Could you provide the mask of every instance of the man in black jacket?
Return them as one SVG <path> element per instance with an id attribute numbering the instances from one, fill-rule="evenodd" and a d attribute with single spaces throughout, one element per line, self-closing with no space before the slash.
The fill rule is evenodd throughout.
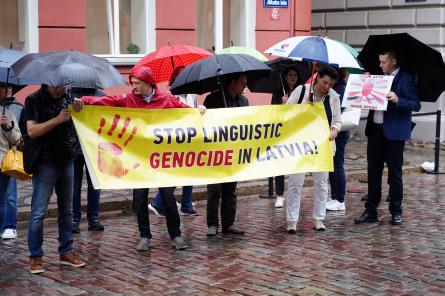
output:
<path id="1" fill-rule="evenodd" d="M 75 267 L 83 267 L 86 263 L 78 258 L 72 250 L 73 239 L 72 232 L 73 164 L 75 156 L 75 148 L 76 136 L 70 114 L 67 108 L 70 101 L 66 95 L 64 88 L 43 85 L 39 90 L 27 97 L 21 120 L 22 132 L 25 144 L 24 151 L 24 163 L 26 171 L 33 174 L 33 189 L 28 237 L 28 246 L 30 255 L 29 272 L 35 274 L 44 272 L 42 260 L 43 252 L 42 246 L 43 242 L 43 223 L 51 196 L 55 189 L 57 197 L 59 237 L 59 244 L 60 264 Z"/>
<path id="2" fill-rule="evenodd" d="M 207 186 L 208 197 L 207 206 L 207 223 L 208 227 L 207 236 L 214 236 L 217 234 L 219 225 L 218 218 L 218 213 L 219 201 L 221 198 L 221 219 L 222 233 L 243 234 L 245 232 L 234 225 L 236 210 L 236 196 L 235 194 L 237 182 L 228 182 L 230 183 L 211 184 Z M 224 94 L 220 91 L 214 92 L 208 95 L 204 102 L 204 106 L 209 109 L 216 108 L 228 108 L 249 106 L 248 99 L 242 95 L 247 83 L 247 76 L 242 73 L 236 73 L 228 76 L 225 80 L 227 85 L 224 89 Z"/>

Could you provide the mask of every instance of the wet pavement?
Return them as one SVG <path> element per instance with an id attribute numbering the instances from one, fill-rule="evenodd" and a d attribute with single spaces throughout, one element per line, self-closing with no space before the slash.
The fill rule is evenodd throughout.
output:
<path id="1" fill-rule="evenodd" d="M 345 160 L 345 169 L 350 179 L 362 179 L 366 180 L 366 139 L 355 135 L 348 143 L 346 147 Z M 434 152 L 432 144 L 424 143 L 418 143 L 413 141 L 406 145 L 405 156 L 405 170 L 418 167 L 425 161 L 434 161 Z M 132 198 L 131 190 L 102 190 L 101 197 L 101 212 L 120 210 L 130 206 Z M 32 192 L 32 185 L 30 181 L 23 182 L 21 180 L 18 184 L 19 210 L 19 221 L 27 221 L 30 208 Z M 261 179 L 241 182 L 238 187 L 238 195 L 267 194 L 267 179 Z M 194 186 L 193 200 L 201 200 L 206 199 L 206 186 Z M 53 216 L 57 215 L 56 208 L 56 200 L 55 195 L 51 198 L 49 215 Z M 85 176 L 82 191 L 82 204 L 85 209 L 86 206 L 86 196 L 87 186 Z M 441 151 L 441 155 L 442 163 L 445 163 L 445 151 Z M 149 192 L 152 197 L 158 190 L 154 189 Z M 179 187 L 176 192 L 179 197 L 181 192 Z"/>
<path id="2" fill-rule="evenodd" d="M 138 234 L 135 217 L 116 212 L 102 216 L 106 228 L 104 232 L 89 232 L 83 220 L 80 234 L 74 236 L 75 248 L 88 265 L 79 269 L 59 266 L 57 251 L 57 228 L 55 219 L 48 219 L 45 228 L 44 253 L 44 265 L 46 272 L 41 275 L 30 275 L 27 270 L 27 255 L 26 224 L 18 230 L 18 239 L 12 242 L 0 241 L 0 295 L 117 295 L 355 295 L 445 295 L 445 176 L 415 173 L 405 176 L 404 224 L 400 226 L 391 226 L 386 202 L 382 202 L 379 212 L 381 222 L 374 224 L 354 225 L 352 221 L 363 211 L 362 195 L 368 184 L 353 180 L 347 184 L 360 193 L 347 193 L 347 209 L 345 213 L 327 213 L 325 233 L 312 230 L 312 188 L 305 188 L 302 203 L 302 214 L 297 233 L 292 235 L 285 232 L 285 210 L 273 208 L 274 199 L 259 199 L 257 195 L 240 198 L 238 203 L 237 224 L 247 231 L 245 236 L 221 235 L 211 238 L 206 238 L 205 202 L 199 201 L 196 207 L 200 214 L 196 217 L 181 217 L 183 234 L 190 247 L 184 251 L 177 251 L 170 244 L 164 220 L 151 214 L 153 247 L 149 252 L 139 252 L 135 250 Z M 383 197 L 388 193 L 385 184 Z"/>

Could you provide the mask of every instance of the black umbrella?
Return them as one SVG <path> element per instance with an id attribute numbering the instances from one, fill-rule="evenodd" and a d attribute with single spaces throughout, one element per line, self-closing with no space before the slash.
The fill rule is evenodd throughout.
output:
<path id="1" fill-rule="evenodd" d="M 270 67 L 261 62 L 257 59 L 251 56 L 243 54 L 222 54 L 218 55 L 214 55 L 191 64 L 182 70 L 175 80 L 172 85 L 171 92 L 174 94 L 201 94 L 219 89 L 221 86 L 220 82 L 224 83 L 224 79 L 227 75 L 237 73 L 243 73 L 247 75 L 248 81 L 253 81 L 262 78 L 267 77 L 272 70 Z"/>
<path id="2" fill-rule="evenodd" d="M 358 57 L 364 68 L 372 74 L 382 74 L 381 70 L 379 66 L 379 54 L 387 50 L 393 50 L 398 56 L 401 69 L 415 76 L 418 93 L 421 101 L 431 102 L 435 102 L 440 95 L 445 89 L 445 65 L 441 54 L 436 50 L 423 43 L 406 33 L 399 34 L 370 35 Z"/>
<path id="3" fill-rule="evenodd" d="M 53 87 L 74 87 L 103 89 L 109 87 L 127 84 L 120 73 L 107 60 L 84 53 L 72 50 L 65 51 L 52 51 L 45 53 L 28 54 L 12 65 L 12 68 L 19 78 L 28 79 L 34 81 L 38 84 L 43 83 Z"/>
<path id="4" fill-rule="evenodd" d="M 297 72 L 299 77 L 299 84 L 305 83 L 310 76 L 310 70 L 306 62 L 302 62 L 293 60 L 286 58 L 278 58 L 271 61 L 264 63 L 273 69 L 273 70 L 268 77 L 254 81 L 248 81 L 248 87 L 251 92 L 266 93 L 273 93 L 278 90 L 284 88 L 283 83 L 282 75 L 285 70 L 290 67 L 294 68 Z"/>

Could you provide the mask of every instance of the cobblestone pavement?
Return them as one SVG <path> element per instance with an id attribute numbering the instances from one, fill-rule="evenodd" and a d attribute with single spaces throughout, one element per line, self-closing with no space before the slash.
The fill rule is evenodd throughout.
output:
<path id="1" fill-rule="evenodd" d="M 86 294 L 109 295 L 164 295 L 168 294 L 177 295 L 445 295 L 445 175 L 416 174 L 405 176 L 404 224 L 400 226 L 391 226 L 386 202 L 382 202 L 380 209 L 380 222 L 376 224 L 356 225 L 351 221 L 363 211 L 362 193 L 347 193 L 347 213 L 327 213 L 326 232 L 315 232 L 312 228 L 311 218 L 312 206 L 312 188 L 304 188 L 301 222 L 295 235 L 287 234 L 285 230 L 285 218 L 283 209 L 274 209 L 272 199 L 260 199 L 255 196 L 240 198 L 238 205 L 237 224 L 248 230 L 245 236 L 222 235 L 212 238 L 205 237 L 205 203 L 199 202 L 197 206 L 200 215 L 196 217 L 181 217 L 184 236 L 191 246 L 186 251 L 177 251 L 170 245 L 164 220 L 151 215 L 154 248 L 149 251 L 140 253 L 135 250 L 138 234 L 134 216 L 116 213 L 103 216 L 106 229 L 101 233 L 88 231 L 83 220 L 81 227 L 81 233 L 75 236 L 75 248 L 88 263 L 87 267 L 78 269 L 59 266 L 57 251 L 57 227 L 54 218 L 45 225 L 44 262 L 46 272 L 41 275 L 30 275 L 27 270 L 26 224 L 19 231 L 19 238 L 14 242 L 0 241 L 0 295 L 81 295 Z M 348 185 L 356 189 L 365 190 L 367 184 L 352 180 Z"/>
<path id="2" fill-rule="evenodd" d="M 366 161 L 366 138 L 361 138 L 356 136 L 350 140 L 346 148 L 345 161 L 345 169 L 347 173 L 352 174 L 359 171 L 365 171 L 367 166 Z M 407 145 L 405 152 L 405 165 L 418 166 L 425 161 L 434 161 L 434 151 L 430 144 L 420 144 L 413 142 Z M 31 203 L 32 185 L 29 181 L 23 182 L 19 180 L 18 187 L 18 192 L 19 204 L 21 208 L 18 212 L 28 212 Z M 102 190 L 101 199 L 102 203 L 111 203 L 126 200 L 131 200 L 132 196 L 130 190 Z M 265 188 L 267 181 L 263 180 L 243 181 L 240 186 L 246 185 L 252 187 L 254 183 Z M 86 191 L 87 189 L 86 178 L 84 177 L 82 200 L 82 205 L 86 205 Z M 205 186 L 194 186 L 194 193 L 204 192 L 206 190 Z M 445 151 L 441 151 L 441 155 L 442 163 L 445 163 Z M 195 199 L 201 199 L 206 194 L 196 194 Z M 56 205 L 56 199 L 54 195 L 51 199 L 51 205 Z M 150 195 L 156 194 L 156 190 L 151 190 Z M 111 211 L 117 208 L 114 206 L 110 206 Z M 268 190 L 264 189 L 264 193 Z M 104 208 L 103 210 L 108 210 Z"/>

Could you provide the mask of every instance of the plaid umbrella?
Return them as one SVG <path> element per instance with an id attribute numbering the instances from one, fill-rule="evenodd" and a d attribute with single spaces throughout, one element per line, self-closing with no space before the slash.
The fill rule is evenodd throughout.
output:
<path id="1" fill-rule="evenodd" d="M 167 81 L 169 81 L 175 68 L 180 67 L 185 67 L 194 62 L 212 55 L 211 53 L 201 48 L 193 46 L 176 44 L 178 45 L 166 46 L 160 48 L 160 49 L 150 53 L 143 57 L 134 67 L 146 66 L 152 69 L 154 78 L 157 83 Z"/>

